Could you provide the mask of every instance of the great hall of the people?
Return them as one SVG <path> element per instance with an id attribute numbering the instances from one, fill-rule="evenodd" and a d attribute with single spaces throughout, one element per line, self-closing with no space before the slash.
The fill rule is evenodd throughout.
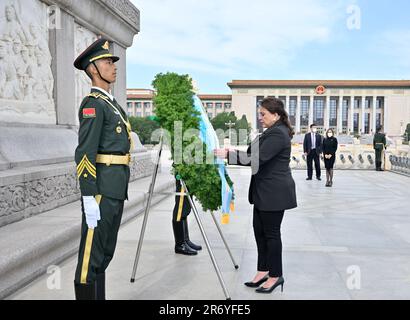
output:
<path id="1" fill-rule="evenodd" d="M 403 135 L 407 125 L 410 121 L 410 80 L 268 80 L 234 80 L 227 85 L 231 89 L 232 95 L 199 94 L 210 119 L 223 112 L 234 112 L 239 119 L 245 114 L 253 129 L 261 129 L 258 120 L 258 111 L 261 101 L 267 97 L 275 97 L 281 99 L 284 103 L 297 133 L 307 132 L 310 124 L 315 123 L 323 133 L 324 128 L 332 128 L 339 134 L 373 134 L 378 126 L 383 126 L 383 130 L 391 137 L 397 137 Z M 153 90 L 128 89 L 128 113 L 132 116 L 142 117 L 152 115 L 155 111 L 155 107 L 152 102 L 154 94 Z"/>

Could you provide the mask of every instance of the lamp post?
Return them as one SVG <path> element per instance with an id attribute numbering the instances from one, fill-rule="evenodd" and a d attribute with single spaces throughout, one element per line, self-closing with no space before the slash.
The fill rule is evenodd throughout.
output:
<path id="1" fill-rule="evenodd" d="M 231 145 L 232 137 L 232 128 L 235 127 L 235 123 L 233 123 L 230 119 L 229 123 L 225 123 L 225 124 L 229 129 L 229 145 Z"/>

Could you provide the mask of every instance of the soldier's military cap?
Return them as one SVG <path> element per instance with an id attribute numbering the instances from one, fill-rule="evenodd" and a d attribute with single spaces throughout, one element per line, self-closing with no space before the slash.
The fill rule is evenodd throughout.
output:
<path id="1" fill-rule="evenodd" d="M 91 45 L 75 60 L 74 65 L 77 69 L 85 71 L 91 63 L 100 59 L 110 58 L 114 61 L 112 62 L 116 62 L 121 59 L 110 52 L 110 42 L 102 37 L 96 41 Z"/>

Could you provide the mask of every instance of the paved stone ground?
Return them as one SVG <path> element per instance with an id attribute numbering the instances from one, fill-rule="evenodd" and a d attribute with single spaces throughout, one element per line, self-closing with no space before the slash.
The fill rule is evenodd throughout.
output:
<path id="1" fill-rule="evenodd" d="M 371 171 L 335 171 L 335 184 L 332 189 L 324 187 L 324 182 L 314 181 L 306 182 L 304 171 L 293 171 L 297 187 L 299 207 L 287 213 L 283 222 L 284 274 L 286 281 L 283 294 L 278 290 L 269 295 L 259 295 L 242 283 L 252 279 L 256 266 L 256 250 L 252 227 L 252 208 L 247 202 L 247 192 L 250 174 L 249 170 L 232 168 L 230 172 L 236 185 L 238 199 L 236 203 L 237 211 L 232 217 L 230 225 L 221 227 L 240 266 L 238 272 L 234 269 L 210 216 L 206 214 L 201 215 L 228 289 L 233 299 L 262 299 L 283 300 L 292 299 L 410 299 L 410 178 L 386 172 L 378 173 Z M 116 255 L 108 271 L 107 287 L 107 299 L 134 299 L 173 300 L 198 299 L 202 300 L 225 299 L 207 252 L 203 250 L 197 257 L 187 257 L 173 254 L 173 238 L 171 226 L 171 211 L 174 204 L 171 197 L 153 208 L 149 221 L 136 283 L 129 282 L 142 220 L 141 216 L 121 229 Z M 75 256 L 61 265 L 61 290 L 47 290 L 48 274 L 42 277 L 10 298 L 15 299 L 74 299 L 72 284 L 76 260 Z M 190 222 L 192 240 L 204 244 L 192 214 Z M 348 289 L 352 279 L 352 270 L 356 276 L 355 283 L 360 289 Z"/>

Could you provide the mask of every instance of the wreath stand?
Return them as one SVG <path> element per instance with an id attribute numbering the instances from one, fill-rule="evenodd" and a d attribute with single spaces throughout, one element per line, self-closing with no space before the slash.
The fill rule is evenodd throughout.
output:
<path id="1" fill-rule="evenodd" d="M 157 157 L 157 159 L 152 177 L 152 181 L 148 193 L 148 195 L 142 227 L 138 244 L 134 265 L 131 278 L 131 283 L 135 283 L 135 279 L 142 247 L 152 200 L 156 181 L 160 164 L 161 157 L 163 149 L 163 137 L 161 134 L 160 143 L 160 148 Z M 182 187 L 185 191 L 185 195 L 188 199 L 200 230 L 205 243 L 213 265 L 218 278 L 226 298 L 226 300 L 231 300 L 230 296 L 223 278 L 204 228 L 202 221 L 195 204 L 184 181 L 183 181 L 181 177 L 176 178 L 180 180 Z M 238 270 L 239 266 L 236 262 L 214 214 L 212 211 L 211 215 L 221 237 L 233 263 L 236 270 Z M 160 193 L 162 194 L 173 195 L 175 194 L 185 196 L 180 193 Z"/>

